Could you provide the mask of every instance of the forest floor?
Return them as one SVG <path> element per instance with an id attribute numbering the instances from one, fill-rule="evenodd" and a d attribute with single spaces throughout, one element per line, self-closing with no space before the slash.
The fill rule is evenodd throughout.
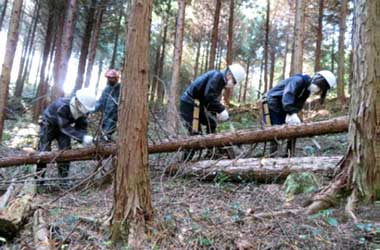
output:
<path id="1" fill-rule="evenodd" d="M 344 200 L 340 201 L 335 208 L 326 210 L 312 216 L 297 214 L 267 218 L 256 218 L 255 214 L 263 212 L 269 213 L 289 209 L 299 209 L 316 192 L 307 192 L 296 195 L 291 200 L 286 194 L 283 183 L 231 182 L 222 176 L 217 177 L 212 181 L 206 182 L 193 178 L 185 178 L 180 175 L 170 176 L 163 174 L 163 170 L 167 165 L 176 160 L 176 156 L 171 153 L 157 156 L 150 156 L 152 193 L 154 212 L 154 220 L 150 227 L 149 237 L 145 249 L 300 249 L 380 249 L 380 208 L 375 205 L 362 206 L 355 212 L 361 221 L 355 224 L 344 212 Z M 114 249 L 109 239 L 109 228 L 102 223 L 110 217 L 113 199 L 113 185 L 91 185 L 69 193 L 63 196 L 64 190 L 60 190 L 58 183 L 50 182 L 47 188 L 36 196 L 33 202 L 45 208 L 47 212 L 47 219 L 52 237 L 62 242 L 61 249 Z M 33 148 L 36 142 L 38 126 L 23 119 L 17 122 L 9 121 L 6 132 L 7 142 L 0 149 L 0 156 L 20 154 L 13 148 Z M 347 146 L 347 139 L 345 134 L 314 137 L 318 145 L 309 138 L 297 139 L 297 156 L 343 155 Z M 28 220 L 20 234 L 14 241 L 0 246 L 0 249 L 33 249 L 32 220 Z M 70 172 L 73 185 L 78 179 L 91 175 L 98 165 L 95 161 L 73 163 Z M 257 122 L 249 112 L 234 116 L 232 122 L 221 126 L 221 130 L 229 130 L 257 126 Z M 10 180 L 16 174 L 31 172 L 32 166 L 25 166 L 9 170 L 0 169 L 0 188 L 5 189 L 4 181 Z M 244 157 L 262 157 L 263 147 L 261 144 L 251 151 L 249 145 L 235 149 L 248 153 Z M 313 117 L 313 120 L 325 119 L 341 115 L 341 111 L 337 110 L 330 114 Z M 47 177 L 53 178 L 58 176 L 56 168 L 52 165 L 48 170 Z M 318 176 L 320 187 L 328 183 L 329 178 Z M 110 160 L 105 160 L 103 164 L 110 165 Z M 130 249 L 126 246 L 120 249 Z"/>

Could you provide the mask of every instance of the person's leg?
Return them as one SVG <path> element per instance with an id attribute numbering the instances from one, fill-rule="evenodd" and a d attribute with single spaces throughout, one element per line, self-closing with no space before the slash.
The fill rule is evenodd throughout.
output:
<path id="1" fill-rule="evenodd" d="M 190 136 L 199 134 L 200 131 L 197 132 L 193 131 L 193 117 L 194 107 L 192 104 L 182 101 L 180 103 L 180 115 L 184 126 Z M 195 151 L 193 150 L 184 150 L 183 155 L 182 157 L 183 161 L 190 161 L 194 157 Z M 199 127 L 200 129 L 200 125 L 199 123 Z"/>
<path id="2" fill-rule="evenodd" d="M 62 150 L 71 149 L 71 138 L 68 136 L 62 133 L 61 132 L 58 136 L 57 141 L 58 139 L 58 146 L 59 150 Z M 64 178 L 68 176 L 69 174 L 70 163 L 69 162 L 65 163 L 58 163 L 58 170 L 59 176 Z"/>
<path id="3" fill-rule="evenodd" d="M 285 123 L 285 119 L 286 115 L 282 113 L 273 111 L 274 110 L 269 109 L 270 117 L 271 121 L 271 125 L 282 125 Z M 270 155 L 271 157 L 275 157 L 278 156 L 279 152 L 279 144 L 276 140 L 272 140 L 271 142 L 270 140 Z"/>
<path id="4" fill-rule="evenodd" d="M 42 121 L 40 124 L 39 138 L 38 147 L 38 151 L 40 152 L 51 151 L 51 143 L 53 139 L 54 135 L 54 131 L 53 130 L 48 124 L 46 121 Z M 38 163 L 36 168 L 36 172 L 37 172 L 39 177 L 44 178 L 45 175 L 46 163 Z M 44 183 L 43 181 L 39 181 L 38 184 L 43 185 Z"/>

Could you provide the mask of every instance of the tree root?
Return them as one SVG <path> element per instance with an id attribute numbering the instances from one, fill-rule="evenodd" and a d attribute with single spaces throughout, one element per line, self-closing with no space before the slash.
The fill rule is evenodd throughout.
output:
<path id="1" fill-rule="evenodd" d="M 350 149 L 338 164 L 339 171 L 331 183 L 313 198 L 311 204 L 306 207 L 305 213 L 309 215 L 317 213 L 322 210 L 326 209 L 333 206 L 337 203 L 338 196 L 342 191 L 346 189 L 350 189 L 351 183 L 353 160 L 352 161 L 353 155 Z M 353 208 L 349 206 L 348 209 Z M 350 211 L 349 209 L 345 211 Z M 351 216 L 352 218 L 353 212 Z"/>

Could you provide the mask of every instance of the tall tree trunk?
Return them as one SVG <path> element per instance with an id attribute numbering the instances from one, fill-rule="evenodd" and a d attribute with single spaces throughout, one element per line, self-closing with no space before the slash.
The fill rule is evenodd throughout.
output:
<path id="1" fill-rule="evenodd" d="M 304 7 L 304 0 L 296 0 L 296 12 L 294 30 L 294 38 L 293 49 L 291 65 L 290 75 L 293 75 L 298 73 L 302 73 L 303 65 L 303 53 L 304 31 L 304 22 L 305 18 Z"/>
<path id="2" fill-rule="evenodd" d="M 51 59 L 53 59 L 53 71 L 50 77 L 48 78 L 54 79 L 58 76 L 59 66 L 61 58 L 63 33 L 63 29 L 65 21 L 65 11 L 67 7 L 64 1 L 60 3 L 61 4 L 55 5 L 55 9 L 58 7 L 62 7 L 61 11 L 60 11 L 56 17 L 55 27 L 56 31 L 54 41 L 54 52 L 55 53 L 51 54 Z M 50 100 L 54 100 L 55 99 L 51 90 L 50 96 Z M 58 2 L 52 1 L 56 4 Z M 52 62 L 50 60 L 49 65 L 50 66 L 51 66 L 50 62 Z M 56 82 L 52 83 L 56 85 Z"/>
<path id="3" fill-rule="evenodd" d="M 232 64 L 233 56 L 233 48 L 234 30 L 234 0 L 230 0 L 230 9 L 229 18 L 228 31 L 227 50 L 227 55 L 226 62 L 227 66 L 231 65 Z M 230 106 L 230 100 L 233 94 L 233 90 L 234 89 L 228 88 L 224 90 L 224 100 L 226 104 L 226 105 Z"/>
<path id="4" fill-rule="evenodd" d="M 95 95 L 97 95 L 98 91 L 98 89 L 100 81 L 101 75 L 103 68 L 103 58 L 100 58 L 98 63 L 99 67 L 98 65 L 98 71 L 96 84 L 95 89 Z"/>
<path id="5" fill-rule="evenodd" d="M 200 37 L 199 40 L 197 42 L 196 57 L 195 61 L 194 72 L 193 79 L 194 79 L 198 76 L 198 72 L 200 63 L 201 51 L 202 40 Z"/>
<path id="6" fill-rule="evenodd" d="M 151 220 L 153 215 L 148 163 L 148 141 L 147 137 L 148 125 L 148 105 L 147 98 L 149 79 L 149 41 L 152 0 L 146 0 L 144 1 L 132 1 L 131 12 L 129 20 L 129 28 L 127 34 L 126 56 L 128 57 L 122 75 L 122 82 L 126 83 L 122 91 L 121 104 L 119 112 L 119 117 L 126 117 L 125 121 L 119 124 L 118 130 L 119 132 L 117 164 L 115 176 L 114 199 L 114 207 L 112 221 L 112 240 L 119 243 L 124 233 L 127 232 L 128 244 L 132 249 L 141 249 L 143 241 L 145 240 L 145 224 Z"/>
<path id="7" fill-rule="evenodd" d="M 267 8 L 266 17 L 265 34 L 264 53 L 264 91 L 265 93 L 268 89 L 268 66 L 269 48 L 269 44 L 270 20 L 270 0 L 267 0 Z"/>
<path id="8" fill-rule="evenodd" d="M 348 0 L 342 0 L 341 3 L 340 20 L 339 49 L 339 53 L 338 57 L 339 57 L 338 69 L 337 86 L 337 90 L 338 98 L 340 101 L 342 109 L 346 106 L 346 99 L 344 87 L 344 83 L 345 63 L 345 47 L 344 42 L 345 44 L 346 23 L 347 10 Z"/>
<path id="9" fill-rule="evenodd" d="M 210 70 L 215 69 L 215 61 L 217 46 L 218 39 L 219 21 L 220 17 L 221 5 L 222 1 L 220 0 L 214 0 L 216 1 L 214 17 L 212 33 L 211 38 L 211 45 L 209 61 L 208 65 L 208 69 Z"/>
<path id="10" fill-rule="evenodd" d="M 282 72 L 282 77 L 280 78 L 285 79 L 286 75 L 287 61 L 288 52 L 289 44 L 289 36 L 287 33 L 286 38 L 285 52 Z"/>
<path id="11" fill-rule="evenodd" d="M 29 27 L 28 31 L 28 35 L 24 41 L 23 46 L 21 57 L 19 65 L 18 77 L 17 77 L 15 89 L 14 93 L 14 97 L 20 98 L 22 94 L 22 91 L 24 83 L 22 79 L 25 73 L 25 71 L 27 67 L 26 65 L 28 56 L 30 56 L 30 51 L 32 50 L 33 42 L 37 25 L 39 16 L 39 6 L 38 1 L 34 7 L 33 15 L 31 18 L 31 23 L 32 23 Z"/>
<path id="12" fill-rule="evenodd" d="M 209 62 L 210 48 L 209 50 L 210 44 L 210 40 L 207 40 L 206 46 L 206 50 L 205 65 L 204 72 L 208 71 L 209 67 Z"/>
<path id="13" fill-rule="evenodd" d="M 91 4 L 88 9 L 87 13 L 87 17 L 85 30 L 83 36 L 80 53 L 76 82 L 74 88 L 72 92 L 74 94 L 77 90 L 82 88 L 84 75 L 85 71 L 86 62 L 88 54 L 89 46 L 91 38 L 92 31 L 94 26 L 96 5 L 96 0 L 91 0 Z"/>
<path id="14" fill-rule="evenodd" d="M 173 61 L 172 77 L 169 94 L 168 103 L 168 114 L 167 118 L 169 130 L 174 134 L 176 130 L 177 126 L 177 104 L 178 86 L 180 78 L 180 73 L 182 57 L 182 53 L 184 25 L 185 18 L 186 0 L 178 0 L 178 15 L 176 31 L 176 36 Z"/>
<path id="15" fill-rule="evenodd" d="M 331 46 L 331 58 L 330 56 L 331 62 L 331 72 L 334 73 L 335 71 L 335 48 L 336 44 L 335 35 L 334 36 L 335 32 L 335 23 L 333 26 L 333 31 L 331 37 L 332 37 Z"/>
<path id="16" fill-rule="evenodd" d="M 96 22 L 94 31 L 92 35 L 90 46 L 89 58 L 88 59 L 86 72 L 86 76 L 84 86 L 87 87 L 89 86 L 92 74 L 92 71 L 96 56 L 96 52 L 99 38 L 102 21 L 105 8 L 105 4 L 109 1 L 107 0 L 102 0 L 98 5 L 96 13 Z"/>
<path id="17" fill-rule="evenodd" d="M 6 113 L 8 101 L 8 93 L 10 80 L 10 76 L 12 68 L 18 40 L 19 29 L 23 0 L 14 0 L 12 10 L 8 31 L 5 54 L 1 72 L 0 79 L 0 139 L 2 139 L 4 124 Z"/>
<path id="18" fill-rule="evenodd" d="M 153 103 L 156 98 L 156 96 L 157 86 L 159 81 L 158 76 L 159 66 L 161 54 L 162 41 L 158 42 L 156 51 L 154 67 L 153 71 L 153 75 L 151 81 L 152 83 L 150 87 L 149 94 L 149 101 Z M 160 35 L 161 37 L 161 34 Z"/>
<path id="19" fill-rule="evenodd" d="M 319 0 L 319 6 L 318 23 L 316 40 L 315 59 L 315 64 L 314 71 L 317 72 L 321 70 L 321 51 L 323 36 L 323 20 L 324 4 L 324 0 Z"/>
<path id="20" fill-rule="evenodd" d="M 124 13 L 122 8 L 120 8 L 119 18 L 117 24 L 115 28 L 115 33 L 114 44 L 112 56 L 110 66 L 111 69 L 115 68 L 117 54 L 118 48 L 119 35 L 123 13 Z"/>
<path id="21" fill-rule="evenodd" d="M 160 54 L 160 58 L 158 74 L 157 73 L 158 81 L 156 86 L 158 90 L 154 91 L 157 92 L 157 103 L 162 104 L 164 100 L 165 94 L 165 85 L 161 82 L 161 78 L 162 78 L 165 61 L 166 47 L 167 37 L 168 33 L 169 17 L 171 9 L 171 5 L 172 4 L 168 3 L 164 26 L 164 28 L 162 40 L 162 49 Z"/>
<path id="22" fill-rule="evenodd" d="M 247 71 L 245 83 L 244 85 L 245 85 L 244 89 L 243 100 L 244 104 L 246 102 L 246 98 L 248 89 L 249 77 L 249 70 L 251 62 L 250 60 L 247 61 L 247 64 L 246 73 Z"/>
<path id="23" fill-rule="evenodd" d="M 320 210 L 327 208 L 333 204 L 341 190 L 343 189 L 345 195 L 349 194 L 348 202 L 346 206 L 346 211 L 356 220 L 353 210 L 356 204 L 361 200 L 367 202 L 374 202 L 380 199 L 380 136 L 379 129 L 380 123 L 379 119 L 380 115 L 380 77 L 378 70 L 380 67 L 380 55 L 378 52 L 380 48 L 380 39 L 378 39 L 380 32 L 379 26 L 380 20 L 380 2 L 376 0 L 356 0 L 354 8 L 356 23 L 354 27 L 353 47 L 354 51 L 353 65 L 354 75 L 353 88 L 350 105 L 349 132 L 348 137 L 349 141 L 348 152 L 339 165 L 340 171 L 332 182 L 315 197 L 314 201 L 308 208 L 307 213 L 314 213 Z"/>
<path id="24" fill-rule="evenodd" d="M 38 122 L 38 118 L 47 103 L 48 80 L 46 72 L 45 74 L 49 56 L 49 52 L 53 54 L 52 40 L 53 38 L 54 16 L 53 7 L 50 0 L 49 5 L 48 21 L 46 30 L 44 46 L 43 50 L 41 70 L 40 69 L 38 89 L 36 96 L 36 102 L 33 108 L 33 120 Z"/>
<path id="25" fill-rule="evenodd" d="M 0 32 L 1 30 L 3 25 L 4 17 L 5 17 L 8 3 L 8 0 L 4 0 L 3 7 L 0 18 Z"/>
<path id="26" fill-rule="evenodd" d="M 61 50 L 59 64 L 58 68 L 57 73 L 54 77 L 54 84 L 52 88 L 52 100 L 56 100 L 60 97 L 64 96 L 64 85 L 66 77 L 68 65 L 68 62 L 70 58 L 73 44 L 73 39 L 75 26 L 77 17 L 78 5 L 78 0 L 67 0 L 67 9 L 66 18 L 63 29 Z"/>
<path id="27" fill-rule="evenodd" d="M 263 73 L 264 61 L 264 56 L 261 60 L 260 71 L 259 83 L 258 90 L 258 94 L 257 98 L 259 99 L 261 95 L 262 92 L 263 94 L 267 92 L 265 90 L 261 90 L 262 86 L 262 77 Z"/>
<path id="28" fill-rule="evenodd" d="M 273 86 L 274 78 L 275 67 L 276 53 L 275 45 L 274 44 L 271 46 L 271 50 L 270 57 L 271 55 L 270 62 L 271 60 L 270 71 L 269 88 L 270 90 Z"/>

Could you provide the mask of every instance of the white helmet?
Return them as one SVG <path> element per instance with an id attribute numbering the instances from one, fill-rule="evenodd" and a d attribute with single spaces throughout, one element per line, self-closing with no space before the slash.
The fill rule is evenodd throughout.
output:
<path id="1" fill-rule="evenodd" d="M 86 113 L 95 111 L 96 99 L 96 97 L 92 90 L 91 90 L 87 88 L 84 88 L 77 90 L 75 95 L 80 104 L 82 105 L 78 105 L 83 107 L 78 107 L 78 108 L 81 112 L 85 114 Z"/>
<path id="2" fill-rule="evenodd" d="M 327 82 L 329 84 L 330 88 L 335 88 L 336 86 L 336 78 L 332 72 L 327 70 L 323 70 L 316 73 L 319 74 L 324 77 L 324 78 Z"/>
<path id="3" fill-rule="evenodd" d="M 232 74 L 237 84 L 238 84 L 244 80 L 246 76 L 246 73 L 244 68 L 239 64 L 233 64 L 228 67 Z"/>

